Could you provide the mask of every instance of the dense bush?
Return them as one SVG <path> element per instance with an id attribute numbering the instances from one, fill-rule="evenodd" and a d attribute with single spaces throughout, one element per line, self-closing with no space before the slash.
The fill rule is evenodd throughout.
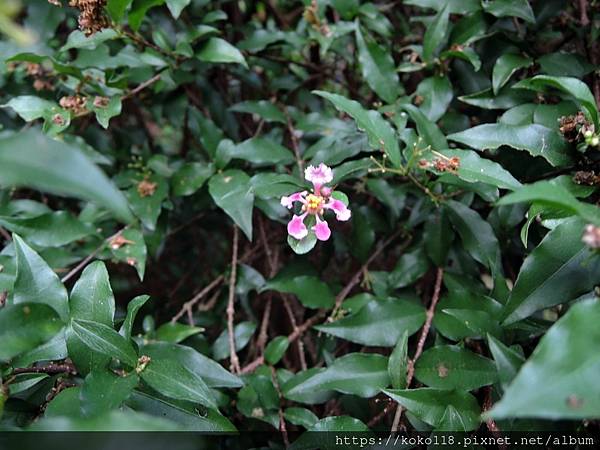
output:
<path id="1" fill-rule="evenodd" d="M 600 9 L 597 2 L 556 0 L 253 1 L 163 0 L 9 0 L 1 3 L 0 125 L 0 429 L 281 430 L 281 442 L 305 430 L 500 430 L 597 427 L 591 419 L 600 417 L 600 307 L 594 286 L 600 281 L 600 211 L 597 206 L 600 175 L 598 44 Z"/>

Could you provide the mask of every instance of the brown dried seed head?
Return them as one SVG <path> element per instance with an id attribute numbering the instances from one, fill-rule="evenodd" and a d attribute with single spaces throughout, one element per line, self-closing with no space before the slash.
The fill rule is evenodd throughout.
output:
<path id="1" fill-rule="evenodd" d="M 152 196 L 154 193 L 156 189 L 157 185 L 157 183 L 151 182 L 145 179 L 138 184 L 137 188 L 138 194 L 142 197 Z"/>

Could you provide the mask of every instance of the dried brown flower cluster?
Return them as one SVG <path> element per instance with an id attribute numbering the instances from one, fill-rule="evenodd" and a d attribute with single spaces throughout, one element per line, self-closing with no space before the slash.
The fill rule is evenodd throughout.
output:
<path id="1" fill-rule="evenodd" d="M 83 96 L 79 95 L 75 95 L 71 96 L 66 96 L 62 97 L 59 101 L 60 106 L 65 109 L 69 110 L 76 115 L 82 114 L 87 111 L 86 106 L 87 99 Z"/>
<path id="2" fill-rule="evenodd" d="M 109 22 L 104 12 L 104 8 L 106 5 L 106 0 L 70 0 L 69 5 L 77 8 L 81 11 L 78 19 L 79 27 L 85 34 L 87 37 L 105 28 L 109 27 Z"/>
<path id="3" fill-rule="evenodd" d="M 157 183 L 151 182 L 145 179 L 138 184 L 137 188 L 138 194 L 142 197 L 152 196 L 154 193 L 156 189 L 157 185 Z"/>
<path id="4" fill-rule="evenodd" d="M 568 142 L 576 142 L 588 131 L 594 132 L 593 125 L 588 122 L 582 112 L 578 112 L 575 116 L 564 116 L 559 119 L 559 130 Z"/>
<path id="5" fill-rule="evenodd" d="M 419 166 L 421 169 L 432 168 L 440 172 L 456 172 L 460 166 L 460 157 L 445 158 L 447 157 L 437 157 L 430 161 L 422 158 L 419 162 Z"/>
<path id="6" fill-rule="evenodd" d="M 573 180 L 576 184 L 593 186 L 600 185 L 600 175 L 598 175 L 593 171 L 578 171 L 573 175 Z"/>
<path id="7" fill-rule="evenodd" d="M 49 79 L 50 75 L 49 71 L 39 64 L 35 63 L 25 63 L 25 70 L 28 76 L 34 78 L 33 86 L 36 91 L 49 90 L 54 90 L 54 86 Z"/>

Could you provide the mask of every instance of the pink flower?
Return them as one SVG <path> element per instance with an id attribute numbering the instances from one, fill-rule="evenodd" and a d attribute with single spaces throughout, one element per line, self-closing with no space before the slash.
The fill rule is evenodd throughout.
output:
<path id="1" fill-rule="evenodd" d="M 345 221 L 349 220 L 351 216 L 351 212 L 343 202 L 332 197 L 332 188 L 322 186 L 333 180 L 333 173 L 331 168 L 322 163 L 318 167 L 310 166 L 305 170 L 305 179 L 313 183 L 313 189 L 311 193 L 307 191 L 297 192 L 281 198 L 281 204 L 289 209 L 293 207 L 296 202 L 300 202 L 302 206 L 302 211 L 301 215 L 294 215 L 287 226 L 288 234 L 298 240 L 302 239 L 308 235 L 308 230 L 304 222 L 308 216 L 314 216 L 316 224 L 310 228 L 319 240 L 324 241 L 328 240 L 331 234 L 331 231 L 328 224 L 323 217 L 325 210 L 332 210 L 335 214 L 338 221 Z"/>

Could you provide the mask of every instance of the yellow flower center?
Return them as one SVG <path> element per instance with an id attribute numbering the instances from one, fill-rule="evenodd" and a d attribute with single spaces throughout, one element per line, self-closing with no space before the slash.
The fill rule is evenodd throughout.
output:
<path id="1" fill-rule="evenodd" d="M 319 214 L 322 209 L 324 199 L 320 196 L 315 195 L 310 193 L 306 198 L 306 204 L 305 206 L 307 211 L 311 214 Z"/>

